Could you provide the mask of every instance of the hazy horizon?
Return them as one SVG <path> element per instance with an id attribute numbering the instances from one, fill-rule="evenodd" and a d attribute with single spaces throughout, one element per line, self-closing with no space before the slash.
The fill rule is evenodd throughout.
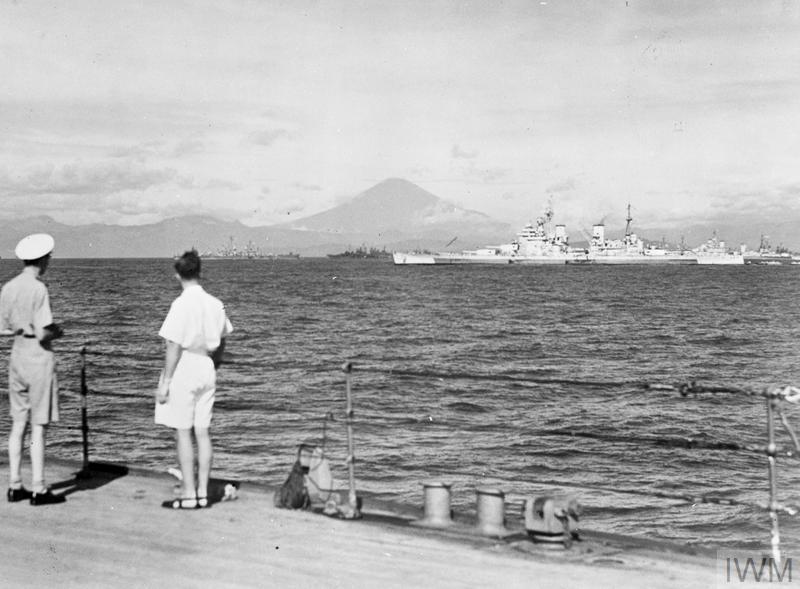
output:
<path id="1" fill-rule="evenodd" d="M 535 217 L 551 202 L 557 217 L 585 226 L 603 220 L 623 226 L 627 202 L 639 224 L 677 227 L 696 219 L 800 220 L 800 170 L 795 164 L 800 114 L 793 104 L 800 88 L 800 5 L 777 1 L 681 3 L 510 0 L 501 4 L 450 1 L 294 2 L 215 1 L 125 4 L 28 0 L 2 4 L 0 15 L 3 86 L 0 90 L 0 193 L 4 220 L 44 213 L 63 223 L 145 224 L 185 214 L 205 214 L 254 226 L 271 225 L 325 211 L 386 178 L 404 177 L 445 200 L 513 225 Z"/>

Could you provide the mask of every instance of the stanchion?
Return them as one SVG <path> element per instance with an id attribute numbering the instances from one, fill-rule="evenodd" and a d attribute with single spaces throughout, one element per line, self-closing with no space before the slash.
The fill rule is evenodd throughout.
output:
<path id="1" fill-rule="evenodd" d="M 83 462 L 82 469 L 76 473 L 76 478 L 81 479 L 87 479 L 92 477 L 89 462 L 89 448 L 88 435 L 89 429 L 88 425 L 87 408 L 88 387 L 86 381 L 86 347 L 84 346 L 80 350 L 81 359 L 80 386 L 82 426 L 81 424 L 83 452 Z"/>
<path id="2" fill-rule="evenodd" d="M 349 475 L 349 488 L 348 503 L 349 509 L 345 512 L 340 515 L 347 519 L 356 519 L 361 517 L 359 501 L 356 494 L 355 485 L 354 463 L 355 461 L 352 425 L 353 419 L 353 413 L 351 391 L 351 383 L 352 363 L 348 361 L 344 363 L 342 369 L 345 373 L 346 387 L 346 414 L 347 432 L 348 454 L 347 459 Z"/>
<path id="3" fill-rule="evenodd" d="M 780 540 L 778 516 L 776 457 L 777 451 L 774 436 L 774 412 L 779 399 L 777 394 L 773 393 L 767 396 L 767 434 L 768 438 L 767 453 L 769 469 L 769 510 L 771 522 L 771 543 L 773 559 L 775 563 L 780 563 Z"/>

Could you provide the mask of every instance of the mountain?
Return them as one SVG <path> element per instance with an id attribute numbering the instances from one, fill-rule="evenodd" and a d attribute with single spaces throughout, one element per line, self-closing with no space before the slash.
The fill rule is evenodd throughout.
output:
<path id="1" fill-rule="evenodd" d="M 407 180 L 394 178 L 385 180 L 335 208 L 279 226 L 297 230 L 339 234 L 359 234 L 372 241 L 427 240 L 440 244 L 456 236 L 461 236 L 479 246 L 485 240 L 510 239 L 510 225 L 493 220 L 483 213 L 458 207 L 443 200 Z"/>
<path id="2" fill-rule="evenodd" d="M 457 236 L 459 248 L 477 247 L 486 243 L 509 240 L 513 235 L 508 225 L 495 221 L 484 214 L 455 207 L 407 180 L 389 179 L 329 210 L 294 222 L 270 226 L 250 227 L 236 221 L 226 221 L 204 216 L 188 216 L 168 219 L 158 223 L 134 226 L 95 224 L 76 226 L 64 225 L 47 216 L 0 222 L 0 256 L 12 259 L 15 245 L 21 237 L 29 233 L 48 232 L 56 239 L 56 256 L 66 258 L 99 257 L 171 257 L 193 247 L 202 252 L 216 252 L 234 245 L 238 249 L 250 248 L 265 254 L 299 253 L 304 256 L 323 256 L 364 245 L 390 251 L 414 248 L 442 249 L 447 242 Z"/>

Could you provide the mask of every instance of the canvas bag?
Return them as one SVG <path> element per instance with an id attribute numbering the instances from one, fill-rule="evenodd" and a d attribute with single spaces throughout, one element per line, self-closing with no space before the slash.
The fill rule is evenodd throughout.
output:
<path id="1" fill-rule="evenodd" d="M 305 509 L 310 505 L 310 501 L 305 482 L 305 469 L 301 463 L 300 454 L 300 450 L 298 450 L 298 455 L 286 480 L 280 488 L 276 491 L 274 501 L 276 507 L 292 509 Z"/>

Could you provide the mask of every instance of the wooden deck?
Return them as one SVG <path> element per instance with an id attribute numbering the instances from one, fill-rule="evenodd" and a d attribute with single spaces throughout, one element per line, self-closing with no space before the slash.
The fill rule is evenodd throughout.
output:
<path id="1" fill-rule="evenodd" d="M 242 484 L 237 500 L 216 503 L 208 509 L 185 511 L 163 509 L 160 502 L 172 498 L 174 481 L 169 475 L 118 468 L 95 470 L 91 479 L 76 480 L 77 465 L 48 461 L 48 477 L 57 492 L 67 493 L 66 504 L 34 507 L 25 502 L 0 502 L 3 537 L 0 555 L 0 576 L 5 587 L 171 587 L 306 587 L 323 588 L 460 587 L 627 588 L 675 588 L 714 587 L 716 574 L 713 553 L 591 534 L 568 551 L 538 548 L 522 534 L 501 541 L 480 537 L 464 522 L 445 533 L 408 525 L 418 509 L 399 510 L 364 498 L 363 519 L 346 521 L 310 512 L 295 512 L 274 508 L 271 490 Z M 0 464 L 0 477 L 7 481 L 7 463 Z"/>

